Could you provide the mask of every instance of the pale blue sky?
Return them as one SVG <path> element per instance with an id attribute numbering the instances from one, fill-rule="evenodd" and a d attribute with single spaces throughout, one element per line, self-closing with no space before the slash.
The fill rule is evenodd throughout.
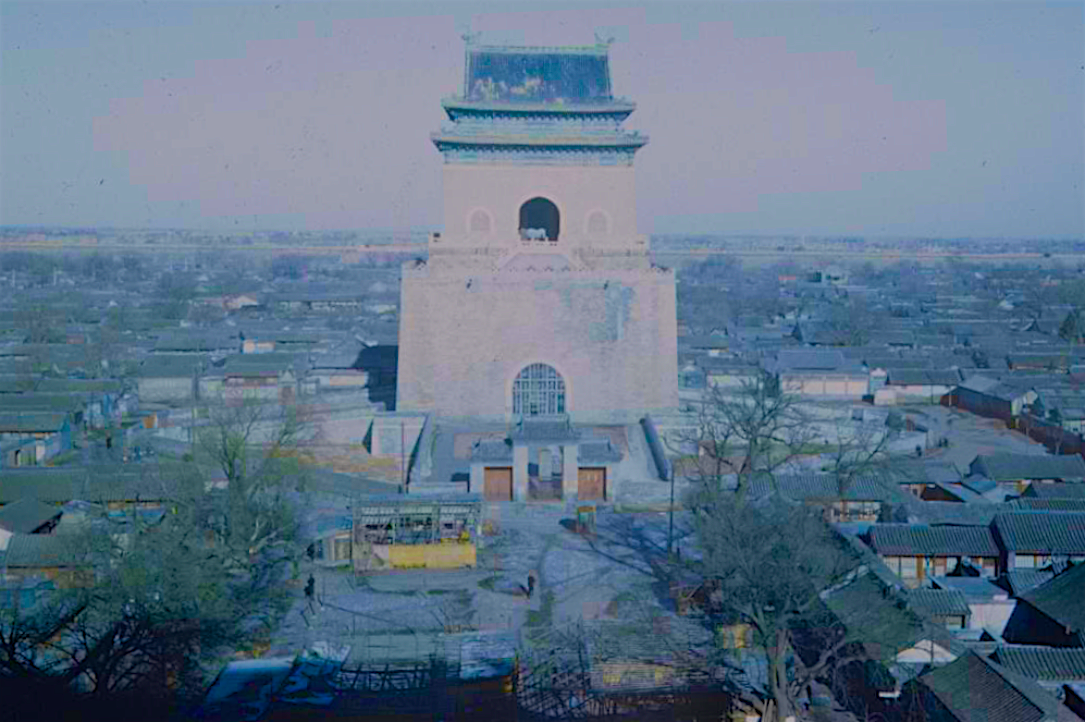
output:
<path id="1" fill-rule="evenodd" d="M 483 41 L 523 44 L 591 44 L 596 29 L 617 38 L 610 55 L 615 92 L 639 103 L 628 125 L 650 135 L 651 143 L 637 155 L 639 221 L 643 232 L 781 233 L 999 237 L 1082 237 L 1085 233 L 1085 47 L 1082 3 L 939 2 L 651 3 L 641 5 L 321 2 L 0 2 L 0 224 L 146 226 L 221 229 L 435 229 L 440 224 L 440 157 L 427 138 L 441 123 L 440 97 L 457 92 L 462 73 L 464 29 L 481 30 Z"/>

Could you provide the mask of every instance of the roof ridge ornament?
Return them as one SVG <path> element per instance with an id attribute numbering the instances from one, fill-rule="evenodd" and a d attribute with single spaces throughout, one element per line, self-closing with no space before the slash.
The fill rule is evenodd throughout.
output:
<path id="1" fill-rule="evenodd" d="M 608 47 L 614 43 L 616 37 L 611 36 L 604 38 L 600 33 L 596 31 L 594 35 L 597 45 L 602 46 Z"/>

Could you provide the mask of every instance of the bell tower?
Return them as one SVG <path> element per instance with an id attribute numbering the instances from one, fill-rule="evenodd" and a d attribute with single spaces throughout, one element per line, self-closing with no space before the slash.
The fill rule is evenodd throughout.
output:
<path id="1" fill-rule="evenodd" d="M 623 417 L 677 407 L 677 354 L 674 274 L 651 263 L 647 238 L 636 231 L 634 156 L 649 139 L 622 126 L 636 105 L 612 94 L 608 43 L 575 47 L 514 47 L 477 45 L 468 37 L 461 93 L 441 101 L 448 121 L 430 137 L 442 157 L 444 231 L 430 235 L 428 261 L 404 266 L 397 408 L 436 412 L 442 415 L 514 418 L 559 413 L 586 420 Z"/>

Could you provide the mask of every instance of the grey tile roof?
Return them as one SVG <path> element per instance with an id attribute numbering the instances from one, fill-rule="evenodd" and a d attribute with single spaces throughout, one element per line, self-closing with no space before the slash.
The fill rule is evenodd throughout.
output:
<path id="1" fill-rule="evenodd" d="M 871 526 L 868 533 L 872 548 L 881 556 L 964 556 L 997 557 L 1000 551 L 988 526 L 931 526 L 915 524 L 876 524 Z"/>
<path id="2" fill-rule="evenodd" d="M 908 593 L 908 604 L 919 613 L 930 616 L 941 615 L 969 615 L 970 609 L 966 597 L 960 590 L 952 589 L 917 588 Z"/>
<path id="3" fill-rule="evenodd" d="M 509 435 L 514 441 L 535 442 L 548 442 L 555 443 L 576 441 L 582 435 L 572 427 L 567 417 L 554 418 L 540 417 L 529 417 L 521 420 Z"/>
<path id="4" fill-rule="evenodd" d="M 615 448 L 609 439 L 603 439 L 581 442 L 578 447 L 578 463 L 585 464 L 597 464 L 614 463 L 620 461 L 622 457 L 621 452 Z"/>
<path id="5" fill-rule="evenodd" d="M 1067 483 L 1039 483 L 1030 485 L 1022 494 L 1022 499 L 1066 499 L 1085 500 L 1085 484 Z"/>
<path id="6" fill-rule="evenodd" d="M 987 722 L 1052 722 L 1061 719 L 1058 700 L 1035 683 L 1003 668 L 999 665 L 972 652 L 968 652 L 953 662 L 922 675 L 919 679 L 958 720 L 965 722 L 980 720 Z"/>
<path id="7" fill-rule="evenodd" d="M 750 479 L 750 493 L 754 496 L 767 496 L 778 490 L 782 496 L 796 500 L 838 500 L 840 496 L 837 478 L 831 474 L 796 474 L 792 475 L 760 476 Z M 845 491 L 844 499 L 855 501 L 900 501 L 904 499 L 903 493 L 896 486 L 876 474 L 860 475 L 852 480 Z"/>
<path id="8" fill-rule="evenodd" d="M 13 412 L 0 412 L 0 433 L 16 433 L 55 432 L 61 429 L 68 417 L 66 413 L 60 413 L 33 411 L 27 411 Z"/>
<path id="9" fill-rule="evenodd" d="M 955 386 L 960 383 L 960 373 L 955 370 L 911 369 L 893 369 L 888 371 L 887 381 L 888 385 L 934 385 Z"/>
<path id="10" fill-rule="evenodd" d="M 24 498 L 0 507 L 0 528 L 13 532 L 23 534 L 30 534 L 43 525 L 62 514 L 62 510 L 54 505 L 47 504 L 33 498 Z"/>
<path id="11" fill-rule="evenodd" d="M 1014 481 L 1024 479 L 1085 479 L 1085 460 L 1079 455 L 1002 454 L 978 455 L 971 464 L 972 470 L 996 481 Z"/>
<path id="12" fill-rule="evenodd" d="M 122 381 L 111 379 L 71 379 L 43 378 L 37 384 L 35 390 L 39 392 L 50 393 L 76 393 L 99 394 L 105 393 L 118 394 L 122 392 L 124 387 Z"/>
<path id="13" fill-rule="evenodd" d="M 1085 498 L 1066 498 L 1055 497 L 1051 498 L 1021 498 L 1013 500 L 1010 504 L 1015 510 L 1030 511 L 1072 511 L 1085 512 Z"/>
<path id="14" fill-rule="evenodd" d="M 156 478 L 157 467 L 153 466 L 127 465 L 124 469 L 112 465 L 71 467 L 6 469 L 0 470 L 0 504 L 9 504 L 23 498 L 31 498 L 49 504 L 60 504 L 76 499 L 92 502 L 129 501 L 138 499 L 152 501 L 161 499 L 163 486 Z"/>
<path id="15" fill-rule="evenodd" d="M 782 349 L 777 354 L 775 367 L 777 371 L 808 370 L 819 370 L 834 371 L 852 367 L 839 350 L 793 349 Z"/>
<path id="16" fill-rule="evenodd" d="M 1028 591 L 1054 578 L 1055 572 L 1049 569 L 1015 569 L 1006 572 L 1004 576 L 1005 582 L 1009 589 L 1010 594 L 1015 597 L 1023 596 Z"/>
<path id="17" fill-rule="evenodd" d="M 64 535 L 20 534 L 13 534 L 9 541 L 6 557 L 6 564 L 9 569 L 16 568 L 61 567 L 76 566 L 83 562 L 85 550 L 81 549 L 78 538 Z"/>
<path id="18" fill-rule="evenodd" d="M 197 354 L 186 354 L 182 355 L 155 355 L 147 358 L 134 373 L 137 378 L 192 378 L 203 366 L 205 362 L 205 357 Z"/>
<path id="19" fill-rule="evenodd" d="M 1026 645 L 1005 645 L 999 647 L 993 655 L 995 660 L 1006 668 L 1028 678 L 1044 681 L 1058 681 L 1085 680 L 1085 648 L 1061 648 Z"/>
<path id="20" fill-rule="evenodd" d="M 1035 511 L 1002 513 L 996 515 L 993 526 L 1002 546 L 1009 552 L 1062 554 L 1085 554 L 1085 512 L 1043 512 Z"/>
<path id="21" fill-rule="evenodd" d="M 489 440 L 481 440 L 475 443 L 471 450 L 471 461 L 494 461 L 511 463 L 513 456 L 512 447 L 507 440 L 499 439 L 493 439 Z"/>
<path id="22" fill-rule="evenodd" d="M 1078 564 L 1059 574 L 1049 581 L 1027 592 L 1022 598 L 1031 605 L 1072 632 L 1076 632 L 1083 637 L 1085 632 L 1085 564 Z"/>

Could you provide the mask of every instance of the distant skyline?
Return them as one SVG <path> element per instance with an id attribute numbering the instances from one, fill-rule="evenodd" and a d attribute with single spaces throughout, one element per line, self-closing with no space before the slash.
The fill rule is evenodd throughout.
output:
<path id="1" fill-rule="evenodd" d="M 439 99 L 461 91 L 465 31 L 481 32 L 482 43 L 591 45 L 595 31 L 610 38 L 614 92 L 639 104 L 627 125 L 651 137 L 637 157 L 638 219 L 642 233 L 1082 238 L 1085 228 L 1085 4 L 1024 2 L 775 2 L 606 4 L 411 2 L 0 2 L 0 225 L 171 227 L 226 231 L 251 229 L 320 230 L 440 228 L 442 159 L 428 138 L 444 121 Z"/>

